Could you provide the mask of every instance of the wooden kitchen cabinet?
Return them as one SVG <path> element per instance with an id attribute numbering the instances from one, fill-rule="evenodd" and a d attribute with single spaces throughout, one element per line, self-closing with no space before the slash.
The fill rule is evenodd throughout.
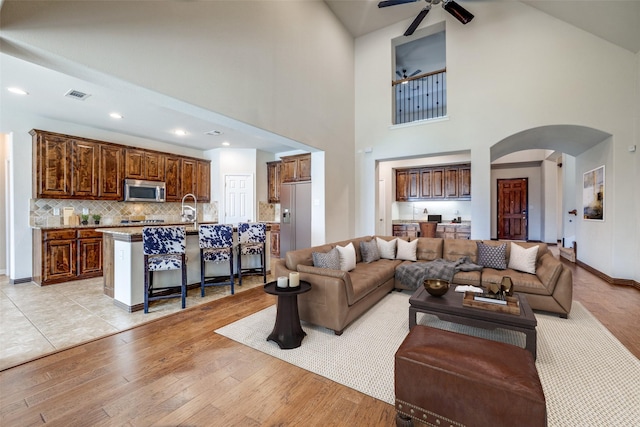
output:
<path id="1" fill-rule="evenodd" d="M 165 155 L 161 153 L 152 151 L 131 148 L 127 148 L 125 154 L 125 178 L 156 181 L 165 181 Z"/>
<path id="2" fill-rule="evenodd" d="M 393 235 L 399 237 L 409 237 L 414 238 L 419 237 L 419 224 L 415 223 L 407 223 L 405 224 L 393 224 Z"/>
<path id="3" fill-rule="evenodd" d="M 462 165 L 453 165 L 405 169 L 396 169 L 395 173 L 396 177 L 396 201 L 447 200 L 469 200 L 471 197 L 471 169 L 469 164 Z"/>
<path id="4" fill-rule="evenodd" d="M 66 229 L 46 230 L 37 229 L 33 230 L 33 280 L 41 286 L 100 276 L 102 275 L 102 233 L 96 232 L 95 229 L 83 228 L 78 229 L 70 228 Z"/>
<path id="5" fill-rule="evenodd" d="M 78 229 L 77 234 L 78 265 L 77 270 L 78 278 L 85 278 L 101 276 L 103 267 L 102 240 L 102 233 L 97 232 L 93 229 Z"/>
<path id="6" fill-rule="evenodd" d="M 99 151 L 99 186 L 98 197 L 102 200 L 123 200 L 124 151 L 124 147 L 105 144 L 100 144 Z"/>
<path id="7" fill-rule="evenodd" d="M 271 257 L 280 258 L 280 224 L 272 223 L 271 226 L 270 239 L 271 237 L 270 245 L 270 249 Z"/>
<path id="8" fill-rule="evenodd" d="M 302 154 L 300 155 L 281 157 L 282 165 L 282 182 L 296 182 L 311 181 L 311 154 Z"/>
<path id="9" fill-rule="evenodd" d="M 268 198 L 268 203 L 280 203 L 280 187 L 282 183 L 282 176 L 281 171 L 282 161 L 273 161 L 271 162 L 267 162 L 267 176 Z"/>
<path id="10" fill-rule="evenodd" d="M 165 161 L 165 183 L 166 187 L 165 192 L 165 197 L 167 202 L 174 201 L 180 201 L 182 196 L 181 177 L 181 161 L 180 157 L 167 155 Z"/>
<path id="11" fill-rule="evenodd" d="M 181 158 L 181 173 L 182 193 L 182 197 L 187 194 L 196 194 L 197 190 L 196 186 L 197 184 L 197 180 L 196 176 L 197 170 L 197 162 L 195 159 L 185 158 Z"/>
<path id="12" fill-rule="evenodd" d="M 59 198 L 71 196 L 71 181 L 72 177 L 71 162 L 71 144 L 66 136 L 33 130 L 29 133 L 33 136 L 33 149 L 34 185 L 33 196 L 36 198 Z"/>
<path id="13" fill-rule="evenodd" d="M 198 201 L 210 202 L 211 180 L 210 161 L 148 150 L 34 129 L 30 131 L 33 143 L 33 161 L 34 169 L 33 198 L 47 198 L 97 200 L 123 200 L 123 182 L 126 178 L 166 182 L 166 201 L 180 201 L 186 193 L 196 194 Z"/>
<path id="14" fill-rule="evenodd" d="M 197 167 L 196 194 L 198 202 L 210 202 L 210 162 L 203 160 L 197 160 Z"/>

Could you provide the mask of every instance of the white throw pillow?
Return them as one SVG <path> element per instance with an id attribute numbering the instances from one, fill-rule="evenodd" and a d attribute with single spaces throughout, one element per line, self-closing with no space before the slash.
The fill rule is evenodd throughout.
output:
<path id="1" fill-rule="evenodd" d="M 398 244 L 397 250 L 396 259 L 412 261 L 416 261 L 416 254 L 418 239 L 411 241 L 413 242 L 408 242 L 402 239 L 397 239 L 397 246 Z"/>
<path id="2" fill-rule="evenodd" d="M 525 248 L 512 242 L 509 261 L 508 268 L 532 274 L 535 274 L 536 270 L 536 259 L 539 246 L 533 246 L 529 248 Z"/>
<path id="3" fill-rule="evenodd" d="M 395 259 L 395 256 L 397 239 L 392 239 L 394 240 L 389 241 L 376 237 L 376 240 L 378 247 L 380 258 L 387 259 Z"/>
<path id="4" fill-rule="evenodd" d="M 356 256 L 355 249 L 353 243 L 349 243 L 346 247 L 336 246 L 339 254 L 340 264 L 340 270 L 345 271 L 350 271 L 356 268 Z"/>

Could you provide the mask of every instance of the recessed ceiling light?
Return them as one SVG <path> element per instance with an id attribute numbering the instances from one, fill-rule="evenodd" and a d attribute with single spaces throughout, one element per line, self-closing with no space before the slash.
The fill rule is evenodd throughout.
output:
<path id="1" fill-rule="evenodd" d="M 216 130 L 212 130 L 204 133 L 207 135 L 218 136 L 223 134 L 223 132 Z"/>
<path id="2" fill-rule="evenodd" d="M 186 131 L 181 129 L 178 129 L 174 131 L 174 134 L 179 136 L 183 136 L 187 135 L 187 133 Z"/>
<path id="3" fill-rule="evenodd" d="M 9 92 L 20 95 L 28 95 L 28 92 L 16 87 L 9 87 L 8 90 Z"/>
<path id="4" fill-rule="evenodd" d="M 113 112 L 109 114 L 111 118 L 117 119 L 121 119 L 124 117 L 120 114 L 115 112 Z"/>
<path id="5" fill-rule="evenodd" d="M 226 141 L 221 144 L 224 146 L 230 146 L 230 143 Z"/>

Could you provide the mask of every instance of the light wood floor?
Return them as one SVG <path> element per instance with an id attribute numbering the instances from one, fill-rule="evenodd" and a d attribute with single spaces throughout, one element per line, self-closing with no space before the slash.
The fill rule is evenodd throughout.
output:
<path id="1" fill-rule="evenodd" d="M 236 295 L 182 311 L 174 315 L 0 372 L 0 426 L 27 426 L 45 424 L 71 426 L 132 426 L 136 425 L 237 426 L 329 426 L 333 425 L 394 426 L 395 411 L 392 406 L 215 334 L 213 330 L 274 304 L 274 297 L 257 288 Z M 574 300 L 581 301 L 635 356 L 640 357 L 640 333 L 635 324 L 640 303 L 640 290 L 609 285 L 581 268 L 572 266 L 574 277 Z"/>

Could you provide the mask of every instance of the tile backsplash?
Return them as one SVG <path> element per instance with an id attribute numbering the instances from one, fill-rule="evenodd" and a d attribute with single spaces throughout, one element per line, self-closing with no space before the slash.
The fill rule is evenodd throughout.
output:
<path id="1" fill-rule="evenodd" d="M 280 214 L 280 204 L 276 204 L 263 202 L 259 202 L 258 209 L 258 221 L 265 222 L 279 222 Z"/>
<path id="2" fill-rule="evenodd" d="M 140 203 L 109 201 L 87 200 L 47 199 L 30 199 L 30 226 L 54 226 L 61 225 L 63 220 L 62 213 L 64 207 L 72 207 L 77 215 L 82 214 L 83 209 L 87 209 L 90 215 L 98 214 L 102 216 L 100 223 L 104 225 L 117 224 L 133 215 L 138 216 L 144 215 L 148 219 L 161 219 L 167 222 L 180 222 L 181 202 L 149 203 Z M 216 201 L 209 203 L 197 203 L 197 210 L 198 221 L 218 221 L 218 206 Z M 55 209 L 59 210 L 59 215 L 54 214 Z M 193 203 L 188 203 L 191 207 Z"/>

